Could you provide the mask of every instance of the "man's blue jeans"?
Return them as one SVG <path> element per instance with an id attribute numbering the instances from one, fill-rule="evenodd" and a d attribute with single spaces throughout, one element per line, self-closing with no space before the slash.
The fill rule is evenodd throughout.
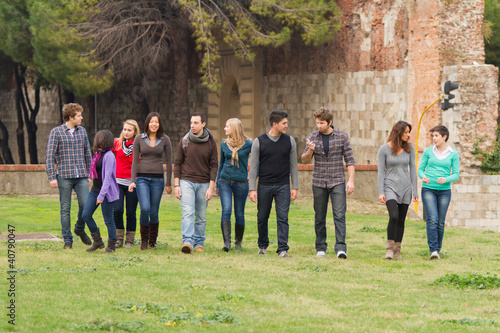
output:
<path id="1" fill-rule="evenodd" d="M 326 251 L 327 247 L 327 236 L 326 219 L 329 197 L 331 201 L 335 228 L 336 243 L 334 248 L 335 252 L 342 251 L 347 252 L 347 247 L 345 242 L 346 234 L 346 223 L 345 219 L 346 209 L 346 197 L 345 184 L 344 183 L 336 185 L 332 188 L 322 188 L 313 186 L 313 190 L 315 217 L 315 228 L 316 238 L 315 245 L 317 251 Z"/>
<path id="2" fill-rule="evenodd" d="M 82 218 L 82 214 L 89 191 L 89 184 L 87 178 L 69 178 L 67 179 L 57 176 L 58 187 L 60 198 L 60 219 L 62 231 L 62 236 L 65 243 L 73 243 L 73 237 L 71 231 L 71 223 L 70 214 L 71 208 L 72 190 L 75 190 L 77 196 L 79 208 L 77 221 L 74 228 L 79 231 L 85 231 L 85 223 Z"/>
<path id="3" fill-rule="evenodd" d="M 140 207 L 140 224 L 144 226 L 149 226 L 150 223 L 159 223 L 159 209 L 162 196 L 164 189 L 164 177 L 156 178 L 142 177 L 136 177 L 136 189 Z"/>
<path id="4" fill-rule="evenodd" d="M 118 184 L 119 192 L 119 199 L 114 202 L 114 210 L 113 215 L 116 227 L 116 229 L 124 229 L 124 223 L 123 219 L 124 207 L 126 207 L 126 231 L 136 231 L 136 213 L 138 202 L 137 191 L 135 188 L 133 192 L 128 192 L 128 187 L 123 185 Z"/>
<path id="5" fill-rule="evenodd" d="M 428 245 L 431 253 L 435 251 L 439 253 L 442 247 L 442 242 L 444 234 L 445 224 L 445 220 L 448 208 L 451 198 L 451 189 L 445 190 L 436 190 L 423 187 L 421 192 L 423 205 L 426 216 L 426 226 Z"/>
<path id="6" fill-rule="evenodd" d="M 234 194 L 234 206 L 235 224 L 245 226 L 245 206 L 249 191 L 249 186 L 248 182 L 239 182 L 231 181 L 224 179 L 219 179 L 219 193 L 222 207 L 221 222 L 226 221 L 231 221 L 232 205 L 232 199 Z"/>
<path id="7" fill-rule="evenodd" d="M 97 201 L 98 193 L 90 191 L 83 210 L 83 219 L 87 225 L 91 233 L 95 233 L 99 230 L 95 221 L 93 218 L 93 214 L 99 205 L 95 202 Z M 103 217 L 106 226 L 108 231 L 108 238 L 111 240 L 117 240 L 115 224 L 113 218 L 113 212 L 114 202 L 108 202 L 107 198 L 104 198 L 103 202 L 100 204 Z"/>
<path id="8" fill-rule="evenodd" d="M 182 216 L 181 223 L 182 243 L 189 243 L 193 248 L 200 247 L 204 247 L 206 223 L 206 213 L 208 202 L 204 199 L 210 183 L 195 183 L 181 179 L 179 183 L 181 191 L 181 198 Z"/>
<path id="9" fill-rule="evenodd" d="M 268 221 L 274 198 L 277 220 L 277 228 L 278 246 L 277 253 L 289 250 L 288 241 L 289 230 L 288 217 L 290 202 L 290 185 L 263 185 L 259 184 L 257 191 L 257 204 L 258 212 L 257 216 L 258 228 L 258 245 L 259 249 L 267 249 L 269 244 L 268 229 Z"/>

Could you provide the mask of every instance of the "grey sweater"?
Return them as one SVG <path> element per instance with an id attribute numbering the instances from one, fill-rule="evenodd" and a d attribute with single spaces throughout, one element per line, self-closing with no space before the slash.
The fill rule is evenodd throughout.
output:
<path id="1" fill-rule="evenodd" d="M 133 159 L 131 173 L 131 181 L 135 182 L 138 173 L 153 174 L 163 174 L 164 171 L 163 166 L 163 156 L 165 156 L 166 168 L 166 175 L 165 186 L 171 186 L 172 165 L 171 150 L 172 152 L 171 142 L 168 136 L 164 135 L 160 138 L 156 138 L 155 145 L 154 147 L 150 147 L 148 135 L 144 133 L 136 136 L 133 145 Z"/>
<path id="2" fill-rule="evenodd" d="M 396 200 L 398 204 L 410 204 L 413 197 L 418 198 L 417 181 L 417 176 L 415 166 L 415 150 L 412 145 L 410 153 L 404 151 L 397 155 L 393 155 L 391 149 L 387 143 L 380 147 L 378 154 L 378 183 L 379 195 L 385 194 L 387 200 Z"/>

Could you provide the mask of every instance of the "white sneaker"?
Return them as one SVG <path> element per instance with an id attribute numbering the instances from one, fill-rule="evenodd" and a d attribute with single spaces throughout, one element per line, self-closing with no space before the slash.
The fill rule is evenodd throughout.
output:
<path id="1" fill-rule="evenodd" d="M 430 258 L 431 260 L 436 259 L 440 259 L 440 256 L 438 252 L 436 251 L 435 251 L 431 253 Z"/>
<path id="2" fill-rule="evenodd" d="M 317 257 L 325 257 L 326 253 L 325 251 L 317 251 Z"/>
<path id="3" fill-rule="evenodd" d="M 337 258 L 342 259 L 347 259 L 347 256 L 345 252 L 343 251 L 338 251 L 337 254 Z"/>

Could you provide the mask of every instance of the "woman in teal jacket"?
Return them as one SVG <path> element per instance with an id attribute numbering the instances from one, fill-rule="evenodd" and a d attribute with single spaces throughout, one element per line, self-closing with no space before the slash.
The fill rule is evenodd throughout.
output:
<path id="1" fill-rule="evenodd" d="M 235 249 L 240 250 L 245 227 L 245 222 L 244 211 L 247 197 L 249 192 L 248 175 L 248 161 L 252 146 L 252 142 L 244 133 L 241 121 L 237 118 L 232 118 L 227 120 L 224 130 L 227 137 L 221 142 L 220 153 L 220 159 L 217 177 L 216 190 L 216 194 L 220 195 L 222 209 L 221 226 L 224 242 L 223 251 L 229 252 L 231 241 L 231 224 L 232 200 L 234 196 L 235 233 Z"/>
<path id="2" fill-rule="evenodd" d="M 446 143 L 449 137 L 449 130 L 444 126 L 441 125 L 433 127 L 430 131 L 434 145 L 425 149 L 418 171 L 418 175 L 422 180 L 422 199 L 424 210 L 426 217 L 426 227 L 428 244 L 431 254 L 430 259 L 439 259 L 443 240 L 446 215 L 451 198 L 451 183 L 459 179 L 459 157 L 457 152 Z"/>

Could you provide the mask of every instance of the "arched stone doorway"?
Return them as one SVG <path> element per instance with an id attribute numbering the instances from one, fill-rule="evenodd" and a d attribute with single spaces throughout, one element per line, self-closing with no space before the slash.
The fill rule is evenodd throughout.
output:
<path id="1" fill-rule="evenodd" d="M 208 126 L 218 143 L 225 137 L 223 128 L 227 119 L 235 117 L 241 119 L 246 136 L 253 138 L 260 134 L 261 113 L 262 63 L 261 57 L 257 56 L 254 63 L 243 62 L 235 57 L 234 53 L 227 51 L 221 52 L 221 58 L 219 62 L 221 89 L 217 92 L 208 92 Z"/>
<path id="2" fill-rule="evenodd" d="M 235 78 L 232 76 L 228 76 L 224 82 L 223 86 L 221 90 L 221 97 L 220 114 L 219 121 L 220 135 L 220 139 L 225 138 L 224 129 L 226 120 L 230 118 L 237 118 L 241 119 L 241 112 L 240 93 Z"/>

